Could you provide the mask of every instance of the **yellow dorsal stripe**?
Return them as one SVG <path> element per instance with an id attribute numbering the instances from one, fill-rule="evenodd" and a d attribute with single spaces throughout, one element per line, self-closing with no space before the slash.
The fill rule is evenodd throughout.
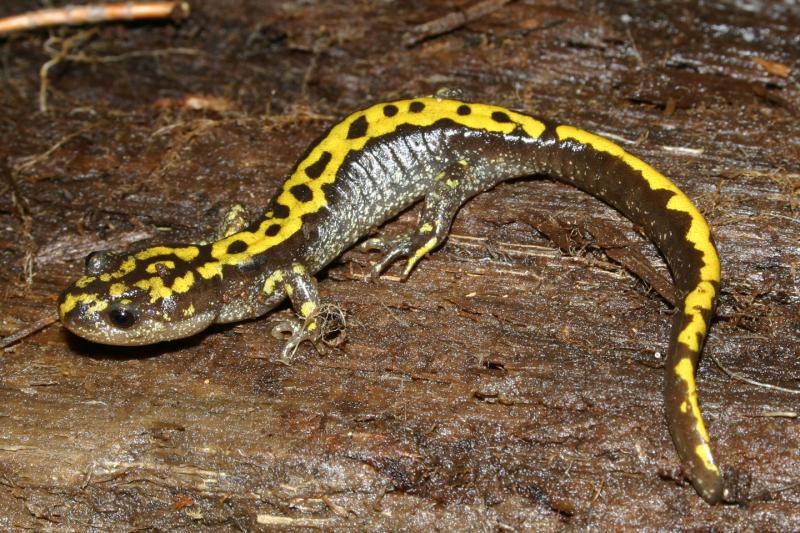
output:
<path id="1" fill-rule="evenodd" d="M 441 120 L 448 119 L 469 128 L 506 133 L 521 129 L 532 137 L 539 137 L 545 129 L 545 124 L 533 118 L 498 106 L 427 97 L 378 104 L 349 116 L 334 127 L 327 135 L 307 156 L 283 185 L 277 202 L 289 208 L 289 216 L 283 219 L 265 218 L 256 232 L 239 232 L 212 244 L 212 256 L 219 262 L 226 264 L 236 264 L 283 242 L 301 229 L 303 216 L 318 211 L 328 204 L 321 186 L 333 182 L 340 167 L 350 152 L 362 149 L 368 141 L 395 132 L 400 125 L 429 126 Z M 330 154 L 328 161 L 318 178 L 310 178 L 305 170 L 320 160 L 325 153 Z M 366 120 L 366 134 L 356 138 L 347 138 L 350 128 L 356 120 Z M 311 200 L 300 202 L 291 192 L 292 188 L 299 185 L 307 187 L 311 192 Z M 247 254 L 227 254 L 229 244 L 237 240 L 243 241 L 248 245 Z M 414 102 L 424 105 L 424 111 L 414 113 L 409 109 Z M 277 223 L 281 228 L 275 235 L 267 236 L 267 230 Z M 388 117 L 384 111 L 387 106 L 395 106 L 397 113 Z M 499 121 L 492 117 L 493 112 L 503 114 L 509 120 Z M 459 114 L 459 107 L 469 107 L 469 114 Z M 202 268 L 210 269 L 210 263 Z"/>

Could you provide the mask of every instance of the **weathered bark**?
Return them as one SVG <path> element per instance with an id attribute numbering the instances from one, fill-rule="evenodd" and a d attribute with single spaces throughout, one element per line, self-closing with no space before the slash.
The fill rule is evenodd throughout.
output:
<path id="1" fill-rule="evenodd" d="M 511 2 L 449 31 L 405 48 L 421 36 L 411 28 L 475 3 L 459 2 L 329 3 L 193 2 L 193 15 L 181 24 L 108 24 L 49 71 L 48 115 L 37 112 L 45 30 L 2 40 L 0 161 L 6 161 L 0 191 L 0 335 L 8 335 L 53 312 L 55 294 L 82 270 L 82 258 L 94 248 L 121 248 L 137 240 L 172 241 L 206 236 L 221 210 L 238 201 L 257 212 L 305 147 L 339 116 L 378 100 L 433 92 L 442 86 L 463 88 L 470 98 L 507 105 L 610 135 L 675 180 L 707 215 L 720 250 L 724 275 L 718 313 L 697 378 L 718 459 L 743 505 L 708 507 L 684 481 L 663 417 L 661 352 L 666 349 L 670 306 L 631 271 L 667 292 L 652 274 L 668 275 L 654 248 L 619 214 L 575 189 L 544 180 L 517 180 L 479 196 L 461 210 L 447 245 L 424 260 L 406 284 L 386 276 L 376 283 L 365 282 L 372 256 L 350 252 L 321 275 L 321 295 L 348 312 L 348 343 L 323 357 L 304 347 L 291 367 L 270 361 L 280 352 L 268 318 L 212 330 L 189 341 L 126 351 L 79 341 L 54 324 L 6 349 L 0 362 L 0 529 L 271 529 L 290 526 L 385 530 L 458 530 L 612 528 L 800 530 L 798 430 L 794 419 L 769 415 L 798 409 L 796 396 L 731 380 L 707 356 L 752 379 L 793 388 L 800 377 L 799 103 L 800 15 L 796 6 L 768 3 L 751 11 L 733 2 L 673 5 Z M 413 211 L 381 230 L 393 235 L 414 223 Z M 8 1 L 0 16 L 31 8 L 28 2 Z M 51 31 L 70 36 L 81 29 Z"/>

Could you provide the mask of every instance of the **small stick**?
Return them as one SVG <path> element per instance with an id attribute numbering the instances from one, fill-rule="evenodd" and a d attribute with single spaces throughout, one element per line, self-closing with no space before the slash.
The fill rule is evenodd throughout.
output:
<path id="1" fill-rule="evenodd" d="M 753 380 L 730 370 L 724 366 L 722 364 L 713 353 L 709 354 L 711 358 L 722 371 L 732 379 L 738 380 L 751 385 L 758 387 L 794 394 L 800 394 L 800 390 L 796 389 L 792 389 Z"/>
<path id="2" fill-rule="evenodd" d="M 53 314 L 47 316 L 12 334 L 0 339 L 0 349 L 3 349 L 26 337 L 31 335 L 58 321 L 59 319 L 57 315 Z"/>
<path id="3" fill-rule="evenodd" d="M 444 34 L 459 28 L 502 7 L 512 0 L 482 0 L 473 5 L 461 10 L 454 11 L 434 20 L 413 27 L 402 37 L 402 44 L 407 47 L 411 47 L 426 39 Z"/>
<path id="4" fill-rule="evenodd" d="M 0 19 L 0 35 L 12 32 L 61 25 L 78 25 L 121 20 L 138 20 L 171 18 L 178 19 L 188 16 L 190 9 L 188 2 L 162 1 L 153 2 L 129 2 L 114 4 L 103 4 L 44 9 L 25 13 Z"/>

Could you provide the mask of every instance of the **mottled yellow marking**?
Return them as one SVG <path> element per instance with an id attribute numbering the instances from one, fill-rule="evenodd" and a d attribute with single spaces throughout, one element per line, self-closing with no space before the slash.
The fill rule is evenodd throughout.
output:
<path id="1" fill-rule="evenodd" d="M 168 260 L 164 260 L 162 261 L 157 261 L 150 264 L 145 268 L 146 272 L 149 273 L 154 274 L 158 272 L 158 264 L 165 268 L 170 269 L 174 269 L 175 265 L 174 261 Z"/>
<path id="2" fill-rule="evenodd" d="M 218 262 L 214 261 L 212 262 L 208 262 L 200 266 L 196 269 L 202 278 L 206 279 L 210 279 L 216 276 L 222 277 L 222 265 Z"/>
<path id="3" fill-rule="evenodd" d="M 184 293 L 191 289 L 194 284 L 195 279 L 192 271 L 188 271 L 184 276 L 180 276 L 176 277 L 172 285 L 172 291 L 179 293 Z"/>
<path id="4" fill-rule="evenodd" d="M 146 278 L 138 281 L 133 285 L 143 290 L 149 291 L 150 299 L 150 303 L 155 303 L 160 299 L 170 297 L 172 294 L 171 288 L 165 286 L 162 279 L 157 276 Z"/>
<path id="5" fill-rule="evenodd" d="M 188 307 L 183 310 L 183 316 L 188 318 L 194 316 L 195 312 L 195 308 L 193 304 L 190 304 Z"/>
<path id="6" fill-rule="evenodd" d="M 282 281 L 284 276 L 282 271 L 279 270 L 272 273 L 265 281 L 263 289 L 264 292 L 269 295 L 273 293 L 275 289 L 276 284 Z"/>
<path id="7" fill-rule="evenodd" d="M 88 308 L 84 311 L 84 315 L 88 316 L 106 309 L 108 305 L 105 301 L 99 299 L 97 293 L 81 293 L 76 295 L 68 293 L 64 300 L 59 307 L 59 312 L 62 318 L 63 318 L 76 307 L 79 303 L 90 304 Z"/>
<path id="8" fill-rule="evenodd" d="M 423 234 L 429 233 L 433 231 L 433 227 L 430 223 L 426 223 L 419 227 L 419 232 Z"/>
<path id="9" fill-rule="evenodd" d="M 694 451 L 696 455 L 700 458 L 704 465 L 706 469 L 715 473 L 719 475 L 719 469 L 712 455 L 710 447 L 707 442 L 705 442 L 696 446 Z"/>
<path id="10" fill-rule="evenodd" d="M 426 254 L 436 246 L 438 242 L 436 238 L 437 237 L 433 237 L 428 241 L 421 247 L 408 259 L 406 267 L 404 270 L 403 275 L 407 276 L 411 271 L 416 263 Z"/>
<path id="11" fill-rule="evenodd" d="M 132 303 L 132 300 L 127 298 L 126 298 L 118 300 L 122 304 L 123 304 L 127 305 Z"/>
<path id="12" fill-rule="evenodd" d="M 434 178 L 435 181 L 441 181 L 446 175 L 446 171 L 442 170 L 444 171 L 439 172 Z"/>
<path id="13" fill-rule="evenodd" d="M 545 128 L 543 123 L 531 117 L 517 113 L 501 107 L 475 103 L 470 105 L 472 112 L 466 116 L 458 115 L 457 110 L 464 102 L 433 98 L 418 98 L 411 100 L 381 103 L 351 115 L 333 127 L 329 134 L 322 140 L 298 166 L 296 171 L 287 179 L 278 198 L 279 203 L 289 208 L 289 217 L 279 220 L 268 217 L 261 221 L 256 232 L 243 231 L 220 240 L 212 245 L 212 256 L 224 264 L 237 264 L 283 242 L 302 228 L 302 216 L 318 211 L 328 205 L 322 187 L 333 182 L 340 167 L 349 153 L 355 150 L 361 150 L 369 140 L 392 133 L 401 125 L 429 126 L 440 120 L 447 119 L 470 128 L 508 134 L 517 129 L 535 138 L 540 137 Z M 351 123 L 363 116 L 367 119 L 369 135 L 353 139 L 347 139 Z M 319 178 L 311 179 L 306 173 L 306 168 L 316 163 L 326 151 L 332 156 Z M 307 185 L 313 194 L 309 202 L 300 202 L 290 191 L 295 185 Z M 246 254 L 226 254 L 228 245 L 235 240 L 244 240 L 249 246 Z M 409 111 L 409 105 L 413 100 L 425 104 L 424 112 L 414 113 Z M 386 117 L 383 112 L 384 106 L 394 104 L 400 110 L 395 116 Z M 510 118 L 510 122 L 499 122 L 491 118 L 493 112 L 503 112 Z M 280 230 L 275 236 L 267 236 L 265 232 L 269 225 L 280 223 Z"/>
<path id="14" fill-rule="evenodd" d="M 459 183 L 460 183 L 459 180 L 453 179 L 447 179 L 445 183 L 450 187 L 454 189 L 458 187 Z"/>
<path id="15" fill-rule="evenodd" d="M 183 261 L 190 262 L 199 255 L 199 248 L 195 246 L 190 246 L 175 248 L 164 246 L 156 246 L 140 251 L 134 255 L 135 259 L 142 261 L 159 256 L 165 256 L 174 255 Z"/>
<path id="16" fill-rule="evenodd" d="M 301 306 L 300 313 L 302 317 L 306 318 L 310 316 L 316 309 L 316 303 L 310 301 L 304 302 Z"/>
<path id="17" fill-rule="evenodd" d="M 674 371 L 679 378 L 685 382 L 687 388 L 688 394 L 686 399 L 689 403 L 691 410 L 692 417 L 695 423 L 695 429 L 702 437 L 705 441 L 709 441 L 709 436 L 703 421 L 699 405 L 694 374 L 694 366 L 689 358 L 682 358 L 675 367 Z"/>
<path id="18" fill-rule="evenodd" d="M 77 282 L 76 280 L 75 286 L 79 288 L 84 288 L 87 286 L 97 278 L 94 276 L 87 276 L 80 278 Z"/>
<path id="19" fill-rule="evenodd" d="M 128 287 L 123 283 L 115 283 L 109 286 L 108 292 L 109 296 L 116 298 L 120 296 L 128 290 Z"/>
<path id="20" fill-rule="evenodd" d="M 100 280 L 107 283 L 113 279 L 118 279 L 124 277 L 135 269 L 137 261 L 134 256 L 127 256 L 122 262 L 116 271 L 109 273 L 104 273 L 99 276 Z"/>
<path id="21" fill-rule="evenodd" d="M 291 297 L 293 293 L 293 289 L 291 285 L 287 283 L 285 284 L 284 285 L 284 291 L 286 292 L 287 296 Z"/>

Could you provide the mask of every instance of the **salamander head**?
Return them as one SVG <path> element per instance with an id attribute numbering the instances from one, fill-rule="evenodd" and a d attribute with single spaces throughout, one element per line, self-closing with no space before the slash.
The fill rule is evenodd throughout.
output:
<path id="1" fill-rule="evenodd" d="M 65 327 L 80 337 L 103 344 L 130 346 L 150 344 L 190 336 L 203 330 L 215 321 L 220 306 L 217 295 L 218 275 L 206 279 L 194 269 L 195 260 L 203 251 L 203 247 L 193 246 L 174 248 L 160 246 L 145 249 L 129 255 L 118 255 L 105 252 L 95 252 L 86 258 L 86 274 L 61 293 L 58 304 L 59 315 Z"/>

